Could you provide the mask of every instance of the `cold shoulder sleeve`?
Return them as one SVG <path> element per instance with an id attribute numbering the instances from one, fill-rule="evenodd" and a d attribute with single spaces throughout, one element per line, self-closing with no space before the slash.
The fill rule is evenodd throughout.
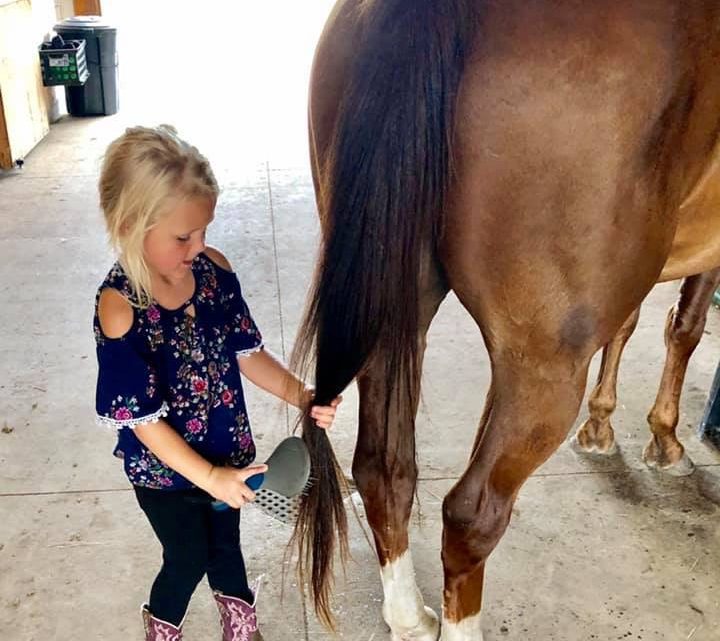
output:
<path id="1" fill-rule="evenodd" d="M 237 356 L 247 356 L 263 348 L 263 341 L 261 333 L 254 320 L 247 304 L 243 297 L 240 284 L 237 275 L 233 272 L 225 272 L 225 286 L 227 290 L 228 310 L 231 315 L 231 340 L 233 344 L 233 348 Z"/>
<path id="2" fill-rule="evenodd" d="M 168 407 L 158 390 L 156 372 L 143 348 L 143 337 L 131 331 L 121 338 L 113 339 L 103 335 L 96 317 L 95 328 L 98 375 L 96 393 L 96 416 L 98 424 L 118 429 L 126 427 L 133 428 L 140 424 L 156 422 L 168 413 Z"/>

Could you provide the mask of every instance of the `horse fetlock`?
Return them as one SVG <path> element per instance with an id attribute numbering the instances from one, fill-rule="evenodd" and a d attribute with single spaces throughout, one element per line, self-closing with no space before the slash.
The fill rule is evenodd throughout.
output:
<path id="1" fill-rule="evenodd" d="M 383 586 L 384 600 L 382 611 L 384 619 L 391 631 L 393 641 L 437 641 L 439 626 L 438 616 L 430 609 L 424 606 L 423 598 L 416 584 L 415 574 L 410 551 L 406 550 L 402 554 L 381 568 L 381 578 Z"/>
<path id="2" fill-rule="evenodd" d="M 391 631 L 391 637 L 392 641 L 438 641 L 439 637 L 440 625 L 438 615 L 430 608 L 425 606 L 419 616 L 419 620 L 413 625 L 400 625 L 395 621 L 391 621 L 385 606 L 383 608 L 383 615 L 387 624 Z"/>
<path id="3" fill-rule="evenodd" d="M 588 407 L 592 418 L 599 422 L 604 421 L 612 415 L 616 408 L 617 402 L 615 396 L 603 395 L 604 396 L 592 397 L 588 403 Z"/>
<path id="4" fill-rule="evenodd" d="M 483 636 L 481 628 L 480 614 L 476 614 L 457 622 L 451 621 L 444 619 L 442 626 L 442 634 L 439 641 L 483 641 Z"/>
<path id="5" fill-rule="evenodd" d="M 674 439 L 674 433 L 679 421 L 679 410 L 677 406 L 673 404 L 662 404 L 658 403 L 652 408 L 647 417 L 647 422 L 653 435 L 662 435 L 654 438 L 669 438 Z"/>

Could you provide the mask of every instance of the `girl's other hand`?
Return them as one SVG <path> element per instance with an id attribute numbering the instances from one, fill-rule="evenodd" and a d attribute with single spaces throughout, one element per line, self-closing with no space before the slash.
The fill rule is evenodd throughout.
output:
<path id="1" fill-rule="evenodd" d="M 229 467 L 213 467 L 211 471 L 207 491 L 216 499 L 225 503 L 233 508 L 238 509 L 251 502 L 255 499 L 255 494 L 245 483 L 247 479 L 253 475 L 266 472 L 268 468 L 266 464 L 253 464 L 247 467 L 240 469 Z"/>
<path id="2" fill-rule="evenodd" d="M 331 428 L 336 414 L 336 409 L 342 401 L 342 396 L 338 396 L 327 406 L 313 405 L 310 411 L 310 415 L 315 421 L 316 426 L 326 430 Z"/>

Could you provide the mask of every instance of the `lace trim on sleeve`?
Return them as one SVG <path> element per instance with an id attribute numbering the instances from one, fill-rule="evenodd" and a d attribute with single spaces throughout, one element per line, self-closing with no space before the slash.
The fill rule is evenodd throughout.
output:
<path id="1" fill-rule="evenodd" d="M 244 350 L 236 351 L 236 357 L 240 358 L 243 357 L 247 357 L 251 355 L 264 349 L 264 345 L 265 344 L 261 343 L 254 347 Z"/>
<path id="2" fill-rule="evenodd" d="M 140 417 L 128 419 L 116 419 L 101 415 L 96 415 L 96 423 L 101 426 L 114 429 L 120 429 L 126 427 L 133 429 L 138 425 L 149 423 L 157 423 L 163 417 L 167 416 L 169 409 L 167 403 L 164 401 L 159 410 L 151 414 Z"/>

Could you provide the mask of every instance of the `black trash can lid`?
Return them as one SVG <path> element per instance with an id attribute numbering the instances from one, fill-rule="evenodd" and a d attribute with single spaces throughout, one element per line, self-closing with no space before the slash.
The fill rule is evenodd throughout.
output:
<path id="1" fill-rule="evenodd" d="M 97 30 L 114 30 L 116 29 L 101 16 L 91 16 L 81 15 L 68 18 L 55 25 L 55 31 L 64 29 L 69 30 L 86 30 L 90 31 Z"/>

